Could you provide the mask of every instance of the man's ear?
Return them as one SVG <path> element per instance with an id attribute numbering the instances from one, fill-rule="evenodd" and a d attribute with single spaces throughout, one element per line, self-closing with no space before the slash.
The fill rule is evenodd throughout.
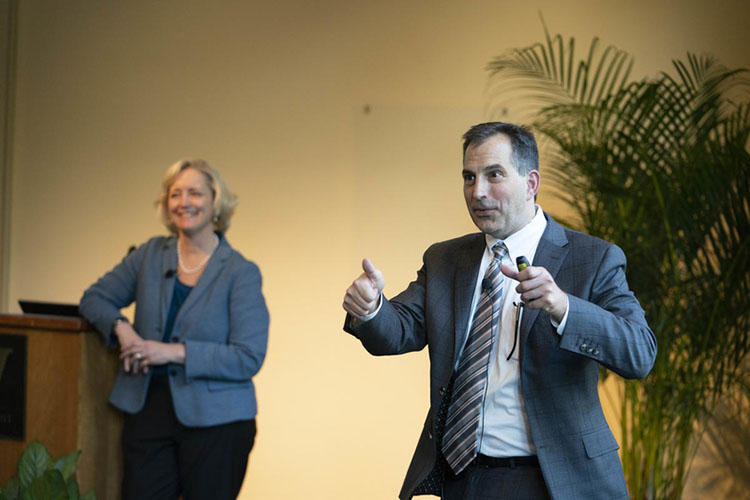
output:
<path id="1" fill-rule="evenodd" d="M 540 175 L 538 170 L 532 170 L 526 175 L 527 199 L 534 199 L 538 193 L 540 185 Z"/>

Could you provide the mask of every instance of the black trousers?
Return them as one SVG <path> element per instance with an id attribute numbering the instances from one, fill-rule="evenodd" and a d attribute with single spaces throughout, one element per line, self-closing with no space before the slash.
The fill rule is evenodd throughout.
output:
<path id="1" fill-rule="evenodd" d="M 208 427 L 187 427 L 179 423 L 174 412 L 171 394 L 166 374 L 152 377 L 144 409 L 139 413 L 126 415 L 123 433 L 124 473 L 122 489 L 122 500 L 175 500 L 181 496 L 185 500 L 209 499 L 235 500 L 242 484 L 256 433 L 255 419 Z"/>
<path id="2" fill-rule="evenodd" d="M 539 466 L 491 467 L 476 465 L 470 465 L 462 473 L 457 476 L 448 471 L 444 480 L 442 500 L 544 500 L 550 498 Z"/>

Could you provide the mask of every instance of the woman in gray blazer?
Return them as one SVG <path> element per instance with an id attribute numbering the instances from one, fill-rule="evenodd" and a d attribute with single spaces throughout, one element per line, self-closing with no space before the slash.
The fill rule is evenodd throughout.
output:
<path id="1" fill-rule="evenodd" d="M 258 267 L 229 246 L 225 236 L 236 203 L 234 195 L 227 189 L 217 171 L 202 160 L 182 160 L 171 166 L 165 174 L 158 206 L 162 219 L 173 236 L 151 238 L 83 293 L 79 311 L 103 336 L 110 346 L 119 346 L 122 364 L 109 401 L 124 412 L 123 449 L 125 466 L 122 492 L 124 499 L 216 499 L 235 499 L 240 489 L 255 436 L 256 399 L 252 377 L 259 371 L 266 353 L 269 317 L 261 289 L 261 277 Z M 119 310 L 133 302 L 137 303 L 132 326 Z"/>

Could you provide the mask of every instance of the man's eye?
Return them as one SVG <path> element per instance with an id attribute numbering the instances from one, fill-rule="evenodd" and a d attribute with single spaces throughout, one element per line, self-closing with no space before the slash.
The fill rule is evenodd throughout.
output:
<path id="1" fill-rule="evenodd" d="M 464 182 L 471 182 L 474 180 L 474 176 L 472 175 L 464 175 L 463 178 L 464 178 Z"/>

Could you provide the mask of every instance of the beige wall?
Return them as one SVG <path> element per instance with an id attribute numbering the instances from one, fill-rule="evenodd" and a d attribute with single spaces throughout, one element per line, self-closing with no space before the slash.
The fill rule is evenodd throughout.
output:
<path id="1" fill-rule="evenodd" d="M 4 308 L 8 300 L 7 296 L 10 265 L 9 252 L 10 217 L 11 207 L 11 172 L 10 161 L 11 157 L 12 119 L 12 107 L 14 91 L 13 85 L 15 73 L 15 53 L 17 0 L 0 0 L 0 311 Z"/>
<path id="2" fill-rule="evenodd" d="M 182 156 L 202 156 L 219 168 L 241 200 L 228 238 L 235 247 L 260 265 L 272 321 L 268 359 L 257 379 L 260 406 L 258 438 L 241 499 L 395 499 L 422 424 L 427 402 L 427 354 L 374 359 L 343 331 L 342 293 L 359 271 L 361 257 L 370 256 L 386 275 L 388 295 L 399 291 L 414 277 L 427 244 L 473 230 L 460 194 L 460 134 L 471 125 L 487 118 L 485 63 L 506 49 L 541 40 L 540 10 L 552 31 L 576 36 L 582 50 L 594 34 L 636 55 L 635 76 L 655 73 L 688 50 L 714 53 L 730 66 L 750 66 L 750 4 L 746 1 L 560 1 L 436 0 L 205 2 L 175 0 L 81 1 L 28 0 L 20 4 L 12 175 L 9 301 L 5 309 L 15 313 L 18 297 L 77 302 L 84 288 L 123 256 L 128 246 L 163 231 L 151 209 L 163 169 Z M 548 195 L 539 201 L 553 212 L 558 209 Z"/>

